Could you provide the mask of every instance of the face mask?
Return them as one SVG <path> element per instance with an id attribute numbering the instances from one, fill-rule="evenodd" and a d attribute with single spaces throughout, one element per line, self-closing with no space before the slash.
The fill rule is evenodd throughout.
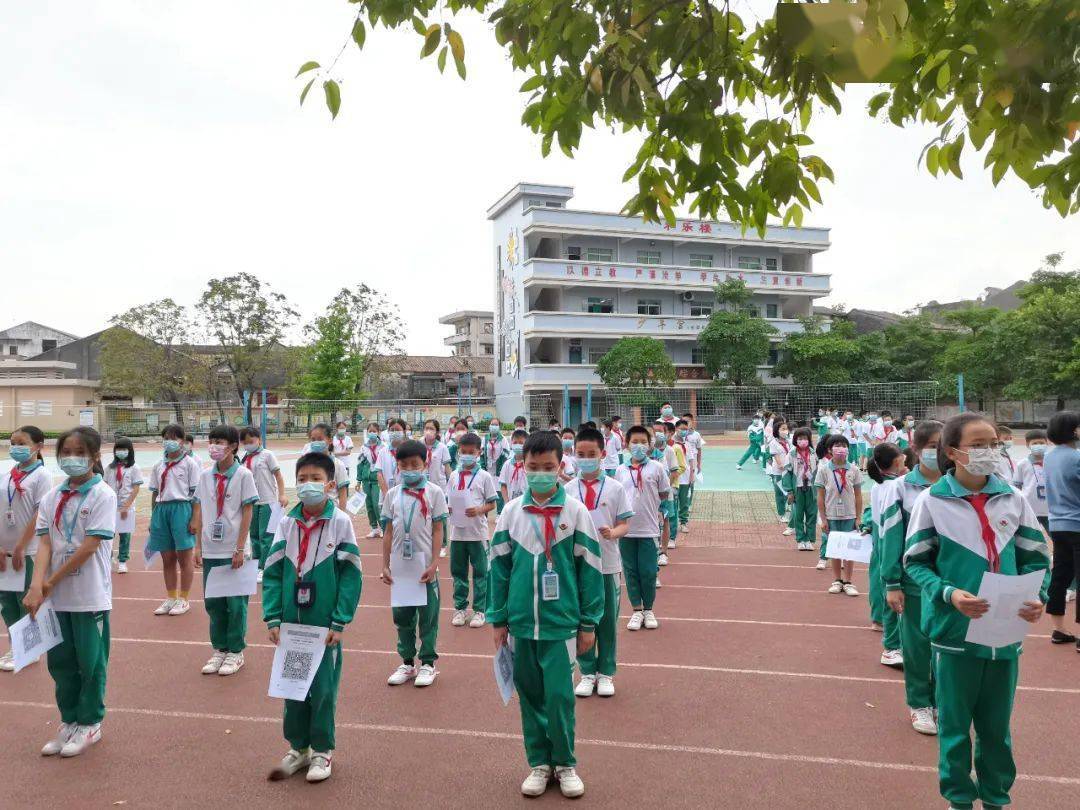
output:
<path id="1" fill-rule="evenodd" d="M 406 486 L 412 487 L 416 487 L 425 482 L 427 477 L 425 472 L 421 471 L 402 471 L 401 474 L 402 480 Z"/>
<path id="2" fill-rule="evenodd" d="M 844 420 L 850 423 L 851 422 L 853 421 L 853 417 L 850 415 L 845 415 Z"/>
<path id="3" fill-rule="evenodd" d="M 908 419 L 904 421 L 905 427 L 909 428 L 913 426 L 914 422 L 914 420 Z"/>
<path id="4" fill-rule="evenodd" d="M 565 451 L 572 451 L 574 444 L 574 439 L 562 439 L 562 446 Z"/>
<path id="5" fill-rule="evenodd" d="M 468 430 L 471 430 L 473 426 L 473 422 L 470 420 L 466 422 Z"/>
<path id="6" fill-rule="evenodd" d="M 778 434 L 780 438 L 785 439 L 788 435 L 788 431 L 785 429 L 781 429 Z"/>
<path id="7" fill-rule="evenodd" d="M 317 482 L 309 482 L 298 485 L 297 489 L 297 495 L 299 500 L 306 506 L 315 506 L 326 500 L 327 496 L 324 484 Z"/>
<path id="8" fill-rule="evenodd" d="M 23 464 L 31 458 L 32 452 L 29 447 L 21 445 L 12 445 L 9 452 L 11 458 L 18 464 Z"/>
<path id="9" fill-rule="evenodd" d="M 500 431 L 500 425 L 497 423 L 490 424 L 488 429 L 490 434 L 498 434 Z"/>
<path id="10" fill-rule="evenodd" d="M 837 447 L 832 449 L 831 454 L 833 460 L 837 462 L 842 462 L 846 461 L 848 453 L 848 448 L 844 447 Z"/>
<path id="11" fill-rule="evenodd" d="M 689 431 L 686 429 L 681 429 L 677 432 L 681 438 L 685 438 L 687 436 Z"/>
<path id="12" fill-rule="evenodd" d="M 673 409 L 670 407 L 663 407 L 661 411 L 662 415 L 666 417 L 671 417 L 673 414 Z"/>
<path id="13" fill-rule="evenodd" d="M 539 472 L 528 472 L 526 476 L 529 488 L 533 494 L 542 493 L 546 493 L 555 488 L 557 481 L 557 473 Z"/>
<path id="14" fill-rule="evenodd" d="M 465 434 L 465 430 L 458 430 L 454 435 L 455 441 L 460 441 Z"/>
<path id="15" fill-rule="evenodd" d="M 648 449 L 646 445 L 640 444 L 635 444 L 630 446 L 631 457 L 635 460 L 640 461 L 646 458 Z"/>
<path id="16" fill-rule="evenodd" d="M 1010 439 L 1002 441 L 1003 446 L 1006 450 L 1013 447 L 1014 441 Z"/>
<path id="17" fill-rule="evenodd" d="M 181 444 L 179 440 L 168 439 L 163 442 L 163 448 L 165 453 L 170 455 L 175 453 L 180 450 Z"/>
<path id="18" fill-rule="evenodd" d="M 378 434 L 374 433 L 370 433 L 367 437 L 367 445 L 374 446 L 378 444 L 380 440 Z"/>
<path id="19" fill-rule="evenodd" d="M 661 434 L 657 434 L 654 438 L 654 445 L 658 448 L 663 448 L 666 444 L 666 439 L 665 435 Z"/>
<path id="20" fill-rule="evenodd" d="M 212 460 L 219 461 L 226 457 L 228 453 L 228 447 L 224 445 L 212 444 L 209 447 L 209 455 Z"/>
<path id="21" fill-rule="evenodd" d="M 1037 457 L 1042 457 L 1046 450 L 1046 444 L 1033 444 L 1029 446 L 1029 450 L 1031 454 Z"/>
<path id="22" fill-rule="evenodd" d="M 520 457 L 523 453 L 523 444 L 515 444 L 512 446 L 512 450 L 515 457 Z"/>
<path id="23" fill-rule="evenodd" d="M 389 438 L 391 442 L 401 442 L 404 438 L 404 432 L 399 430 L 389 431 Z"/>
<path id="24" fill-rule="evenodd" d="M 995 450 L 991 448 L 973 448 L 966 451 L 968 458 L 968 462 L 962 465 L 971 475 L 982 476 L 990 475 L 997 469 L 997 465 L 999 458 L 999 453 Z"/>
<path id="25" fill-rule="evenodd" d="M 129 455 L 129 451 L 125 449 L 117 450 L 113 453 L 117 459 L 122 461 L 127 459 Z"/>
<path id="26" fill-rule="evenodd" d="M 477 460 L 477 456 L 473 454 L 467 454 L 459 453 L 458 458 L 462 466 L 466 468 L 470 468 L 474 466 Z"/>
<path id="27" fill-rule="evenodd" d="M 90 469 L 90 460 L 86 457 L 63 457 L 59 459 L 59 466 L 63 473 L 70 477 L 79 477 L 85 475 Z"/>
<path id="28" fill-rule="evenodd" d="M 872 424 L 876 422 L 878 418 L 877 416 L 868 416 L 868 421 Z"/>
<path id="29" fill-rule="evenodd" d="M 804 438 L 800 438 L 796 443 L 799 448 L 807 448 L 809 445 L 809 440 Z"/>
<path id="30" fill-rule="evenodd" d="M 818 412 L 818 416 L 821 417 L 825 415 L 824 412 L 824 411 L 819 410 Z"/>
<path id="31" fill-rule="evenodd" d="M 336 432 L 338 436 L 342 437 L 346 435 L 346 430 L 343 428 L 339 428 Z"/>
<path id="32" fill-rule="evenodd" d="M 316 453 L 325 453 L 327 449 L 327 441 L 311 441 L 309 444 L 309 451 Z"/>
<path id="33" fill-rule="evenodd" d="M 760 417 L 756 417 L 753 421 L 753 424 L 759 428 L 762 424 L 762 420 Z"/>
<path id="34" fill-rule="evenodd" d="M 600 460 L 593 458 L 587 459 L 583 458 L 578 460 L 578 468 L 581 473 L 590 474 L 597 472 L 600 467 Z"/>
<path id="35" fill-rule="evenodd" d="M 884 425 L 888 426 L 893 424 L 893 420 L 891 419 L 884 419 L 883 421 Z"/>
<path id="36" fill-rule="evenodd" d="M 920 462 L 929 469 L 938 470 L 938 457 L 936 448 L 928 448 L 922 450 L 920 453 Z"/>
<path id="37" fill-rule="evenodd" d="M 246 453 L 251 454 L 256 453 L 259 449 L 259 444 L 255 443 L 244 444 L 244 449 Z"/>

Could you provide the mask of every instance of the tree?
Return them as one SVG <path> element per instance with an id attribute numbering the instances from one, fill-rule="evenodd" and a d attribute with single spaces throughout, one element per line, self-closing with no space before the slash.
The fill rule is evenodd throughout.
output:
<path id="1" fill-rule="evenodd" d="M 913 316 L 902 319 L 898 324 L 887 327 L 884 332 L 862 337 L 868 339 L 881 336 L 887 351 L 887 368 L 875 379 L 883 381 L 909 381 L 938 380 L 943 374 L 939 360 L 946 347 L 955 337 L 955 332 L 944 328 L 925 316 Z"/>
<path id="2" fill-rule="evenodd" d="M 984 153 L 995 185 L 1010 169 L 1062 215 L 1080 210 L 1080 152 L 1070 145 L 1080 127 L 1080 60 L 1080 20 L 1074 0 L 959 0 L 929 3 L 877 0 L 856 4 L 778 4 L 776 17 L 746 22 L 731 5 L 672 0 L 615 3 L 610 0 L 464 0 L 447 4 L 426 0 L 349 0 L 357 9 L 349 38 L 363 48 L 369 27 L 413 28 L 422 41 L 421 58 L 435 56 L 441 72 L 451 56 L 459 76 L 466 77 L 464 39 L 450 23 L 461 15 L 484 14 L 514 68 L 527 76 L 519 91 L 529 95 L 521 122 L 540 136 L 542 155 L 556 145 L 571 158 L 586 126 L 637 130 L 642 144 L 622 181 L 636 181 L 637 191 L 625 205 L 625 213 L 673 223 L 675 207 L 685 202 L 704 219 L 724 212 L 734 221 L 763 232 L 769 215 L 801 225 L 805 210 L 822 201 L 818 183 L 834 177 L 824 158 L 811 153 L 810 123 L 816 106 L 842 111 L 837 89 L 852 81 L 886 82 L 888 87 L 869 102 L 870 115 L 884 114 L 896 126 L 930 125 L 937 133 L 919 157 L 931 173 L 961 174 L 960 157 L 967 144 Z M 336 59 L 324 69 L 316 60 L 301 65 L 301 105 L 318 79 L 332 117 L 339 113 L 341 98 Z"/>
<path id="3" fill-rule="evenodd" d="M 758 383 L 757 368 L 767 361 L 771 343 L 769 337 L 777 332 L 774 328 L 757 315 L 757 311 L 749 306 L 753 294 L 741 280 L 731 279 L 716 286 L 716 299 L 719 306 L 710 316 L 709 321 L 698 337 L 698 344 L 702 350 L 707 373 L 713 378 L 738 387 Z"/>
<path id="4" fill-rule="evenodd" d="M 335 300 L 324 314 L 316 318 L 307 331 L 314 339 L 310 347 L 303 372 L 300 379 L 300 390 L 303 397 L 316 400 L 344 400 L 353 393 L 346 370 L 351 334 L 351 321 L 342 302 Z"/>
<path id="5" fill-rule="evenodd" d="M 675 367 L 661 341 L 650 337 L 626 337 L 619 340 L 602 356 L 597 364 L 597 372 L 606 387 L 613 388 L 664 386 L 674 385 L 676 376 Z"/>
<path id="6" fill-rule="evenodd" d="M 861 349 L 855 335 L 854 325 L 848 320 L 834 320 L 829 331 L 823 330 L 823 323 L 820 317 L 801 318 L 803 332 L 788 334 L 780 344 L 780 359 L 774 370 L 777 375 L 791 377 L 794 383 L 801 385 L 821 385 L 849 383 L 852 379 L 852 371 L 862 360 Z"/>
<path id="7" fill-rule="evenodd" d="M 358 397 L 370 389 L 392 364 L 392 358 L 404 354 L 405 328 L 397 306 L 386 295 L 362 283 L 351 289 L 342 288 L 335 297 L 332 305 L 340 303 L 342 313 L 348 320 L 348 335 L 346 373 L 348 396 Z"/>

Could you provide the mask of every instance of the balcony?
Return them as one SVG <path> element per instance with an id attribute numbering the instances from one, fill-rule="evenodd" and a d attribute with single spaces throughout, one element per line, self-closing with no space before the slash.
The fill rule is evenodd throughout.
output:
<path id="1" fill-rule="evenodd" d="M 469 333 L 461 333 L 459 334 L 455 334 L 444 338 L 444 345 L 454 345 L 460 343 L 468 343 L 471 337 Z"/>
<path id="2" fill-rule="evenodd" d="M 695 340 L 708 323 L 708 317 L 673 316 L 669 315 L 651 316 L 631 314 L 609 314 L 530 311 L 522 317 L 522 332 L 525 337 L 563 337 L 599 336 L 604 337 L 648 336 L 678 340 Z M 777 330 L 779 337 L 801 331 L 803 326 L 797 319 L 764 319 Z"/>

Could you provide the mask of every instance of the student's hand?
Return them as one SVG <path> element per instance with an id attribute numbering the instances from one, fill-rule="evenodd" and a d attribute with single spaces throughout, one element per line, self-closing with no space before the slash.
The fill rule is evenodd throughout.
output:
<path id="1" fill-rule="evenodd" d="M 282 509 L 287 508 L 289 501 L 287 496 L 283 495 L 278 498 L 278 502 Z"/>
<path id="2" fill-rule="evenodd" d="M 479 511 L 477 507 L 467 507 L 465 510 L 465 516 L 472 518 L 479 516 Z"/>
<path id="3" fill-rule="evenodd" d="M 828 522 L 825 518 L 818 521 L 819 528 L 824 532 L 828 532 Z"/>
<path id="4" fill-rule="evenodd" d="M 392 585 L 393 581 L 390 570 L 389 566 L 384 566 L 380 575 L 380 579 L 387 585 Z"/>
<path id="5" fill-rule="evenodd" d="M 201 527 L 197 521 L 193 520 L 189 522 L 188 527 L 188 533 L 196 537 L 198 537 L 201 533 Z"/>
<path id="6" fill-rule="evenodd" d="M 12 566 L 15 571 L 22 571 L 24 567 L 24 561 L 26 546 L 24 543 L 20 541 L 16 545 L 12 554 Z"/>
<path id="7" fill-rule="evenodd" d="M 242 567 L 244 563 L 244 550 L 235 550 L 232 559 L 231 568 L 238 569 Z"/>
<path id="8" fill-rule="evenodd" d="M 498 651 L 502 646 L 506 646 L 508 643 L 508 626 L 493 626 L 493 637 L 495 650 Z"/>
<path id="9" fill-rule="evenodd" d="M 603 538 L 607 539 L 611 539 L 612 532 L 612 528 L 609 526 L 602 526 L 599 531 Z"/>
<path id="10" fill-rule="evenodd" d="M 270 641 L 275 645 L 279 644 L 280 636 L 280 627 L 276 627 L 268 628 L 268 636 Z"/>
<path id="11" fill-rule="evenodd" d="M 342 632 L 336 632 L 332 630 L 329 630 L 326 639 L 326 646 L 330 646 L 341 641 Z"/>
<path id="12" fill-rule="evenodd" d="M 793 493 L 789 493 L 787 496 L 787 501 L 789 504 L 793 504 L 795 502 L 795 498 Z"/>
<path id="13" fill-rule="evenodd" d="M 579 631 L 577 635 L 577 656 L 582 656 L 592 649 L 595 642 L 595 632 Z"/>
<path id="14" fill-rule="evenodd" d="M 887 592 L 886 599 L 889 607 L 898 615 L 903 613 L 905 600 L 903 591 L 891 591 Z"/>
<path id="15" fill-rule="evenodd" d="M 201 546 L 196 546 L 194 550 L 193 558 L 195 566 L 201 568 L 203 563 Z"/>
<path id="16" fill-rule="evenodd" d="M 1024 606 L 1018 612 L 1018 616 L 1029 623 L 1036 623 L 1041 617 L 1044 610 L 1044 603 L 1037 601 L 1024 601 Z"/>
<path id="17" fill-rule="evenodd" d="M 24 597 L 23 604 L 27 609 L 32 617 L 36 618 L 36 613 L 45 598 L 41 588 L 39 587 L 31 586 Z"/>
<path id="18" fill-rule="evenodd" d="M 123 509 L 123 507 L 120 511 L 120 516 L 122 519 L 126 519 L 128 514 L 129 509 Z"/>
<path id="19" fill-rule="evenodd" d="M 429 583 L 436 580 L 438 571 L 438 563 L 434 563 L 424 571 L 419 580 L 422 583 Z"/>
<path id="20" fill-rule="evenodd" d="M 42 584 L 41 588 L 43 599 L 47 599 L 50 595 L 55 586 L 56 585 L 47 578 Z"/>
<path id="21" fill-rule="evenodd" d="M 955 589 L 950 596 L 950 601 L 956 609 L 969 618 L 976 619 L 984 615 L 989 610 L 989 602 L 961 589 Z"/>

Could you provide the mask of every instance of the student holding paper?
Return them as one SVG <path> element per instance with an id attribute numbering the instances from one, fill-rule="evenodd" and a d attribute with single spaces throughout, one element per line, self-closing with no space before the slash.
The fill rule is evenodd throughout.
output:
<path id="1" fill-rule="evenodd" d="M 899 616 L 887 606 L 884 580 L 881 574 L 884 546 L 882 526 L 884 510 L 889 506 L 895 507 L 896 500 L 895 491 L 901 477 L 907 474 L 905 453 L 896 445 L 890 442 L 882 442 L 875 447 L 868 463 L 868 474 L 874 482 L 870 495 L 869 531 L 872 537 L 872 551 L 868 574 L 870 612 L 873 628 L 883 633 L 880 664 L 901 670 L 904 666 L 899 625 Z M 899 524 L 895 508 L 890 518 Z"/>
<path id="2" fill-rule="evenodd" d="M 213 464 L 201 474 L 196 489 L 193 522 L 198 530 L 195 551 L 196 562 L 202 564 L 204 593 L 210 572 L 216 567 L 230 565 L 234 569 L 239 569 L 250 556 L 248 538 L 253 506 L 259 500 L 253 474 L 236 460 L 239 447 L 239 432 L 232 425 L 216 425 L 208 433 L 209 451 Z M 233 675 L 243 666 L 247 618 L 248 596 L 206 597 L 204 602 L 210 625 L 209 634 L 214 653 L 202 668 L 202 674 Z"/>
<path id="3" fill-rule="evenodd" d="M 470 568 L 472 573 L 473 615 L 468 621 L 471 628 L 479 628 L 485 624 L 488 590 L 488 564 L 487 549 L 489 538 L 488 514 L 496 508 L 497 498 L 495 482 L 491 475 L 478 464 L 482 443 L 478 435 L 469 432 L 458 440 L 458 469 L 451 474 L 447 487 L 451 516 L 450 568 L 454 584 L 454 614 L 451 621 L 452 626 L 466 625 L 470 591 L 469 582 Z"/>
<path id="4" fill-rule="evenodd" d="M 380 502 L 388 488 L 386 477 L 383 473 L 384 465 L 393 461 L 390 450 L 381 445 L 380 430 L 377 422 L 370 422 L 367 426 L 364 443 L 358 454 L 357 473 L 357 488 L 362 490 L 365 496 L 365 507 L 370 530 L 366 537 L 370 539 L 383 537 L 380 523 Z"/>
<path id="5" fill-rule="evenodd" d="M 56 736 L 40 750 L 43 756 L 76 757 L 101 739 L 110 638 L 109 618 L 112 605 L 111 561 L 117 511 L 115 493 L 102 479 L 100 434 L 90 427 L 79 427 L 61 434 L 57 443 L 57 460 L 67 480 L 47 494 L 39 508 L 35 533 L 46 540 L 40 543 L 32 583 L 24 599 L 24 605 L 34 617 L 44 600 L 49 599 L 59 622 L 63 641 L 47 653 L 48 670 L 55 683 L 55 696 L 62 720 Z"/>
<path id="6" fill-rule="evenodd" d="M 113 451 L 114 457 L 106 472 L 105 479 L 116 495 L 118 509 L 117 524 L 118 544 L 117 573 L 124 574 L 128 572 L 127 562 L 130 557 L 130 545 L 132 530 L 134 523 L 133 505 L 143 482 L 139 467 L 135 463 L 135 452 L 131 440 L 125 437 L 117 437 L 114 442 Z"/>
<path id="7" fill-rule="evenodd" d="M 262 447 L 260 429 L 248 426 L 240 430 L 240 440 L 244 453 L 240 463 L 253 475 L 258 498 L 253 507 L 251 524 L 249 530 L 253 557 L 258 560 L 260 572 L 258 579 L 262 580 L 265 559 L 276 533 L 268 528 L 273 504 L 277 502 L 283 510 L 288 506 L 285 482 L 277 460 L 272 452 Z"/>
<path id="8" fill-rule="evenodd" d="M 843 434 L 827 438 L 826 454 L 829 459 L 819 465 L 815 482 L 818 495 L 818 513 L 823 534 L 822 543 L 823 551 L 827 542 L 824 533 L 830 531 L 846 532 L 855 530 L 856 517 L 862 515 L 862 474 L 858 466 L 848 461 L 849 441 Z M 828 593 L 835 594 L 844 593 L 853 597 L 858 596 L 859 592 L 852 582 L 854 561 L 833 558 L 831 562 L 835 579 L 828 589 Z"/>
<path id="9" fill-rule="evenodd" d="M 290 749 L 268 778 L 282 780 L 307 767 L 307 782 L 320 782 L 331 776 L 331 761 L 335 747 L 335 711 L 342 666 L 342 634 L 355 615 L 362 588 L 361 562 L 350 515 L 335 507 L 334 462 L 324 454 L 308 453 L 297 461 L 296 473 L 298 504 L 282 519 L 267 557 L 263 585 L 263 615 L 272 642 L 277 645 L 282 622 L 328 628 L 327 646 L 305 701 L 285 700 L 283 727 Z"/>
<path id="10" fill-rule="evenodd" d="M 953 417 L 944 425 L 939 449 L 944 475 L 917 499 L 911 516 L 904 559 L 905 570 L 923 590 L 923 620 L 933 648 L 938 714 L 940 792 L 956 808 L 971 808 L 977 798 L 987 807 L 1001 807 L 1010 804 L 1009 791 L 1017 773 L 1011 747 L 1010 722 L 1022 644 L 993 648 L 965 641 L 970 620 L 982 618 L 993 606 L 976 596 L 985 572 L 1009 575 L 1045 572 L 1038 600 L 1026 602 L 1017 615 L 1028 622 L 1037 622 L 1043 612 L 1049 573 L 1049 550 L 1037 520 L 1025 498 L 994 474 L 1001 456 L 993 423 L 983 414 L 968 412 Z M 977 730 L 974 763 L 978 783 L 971 779 L 972 758 L 971 725 Z"/>

